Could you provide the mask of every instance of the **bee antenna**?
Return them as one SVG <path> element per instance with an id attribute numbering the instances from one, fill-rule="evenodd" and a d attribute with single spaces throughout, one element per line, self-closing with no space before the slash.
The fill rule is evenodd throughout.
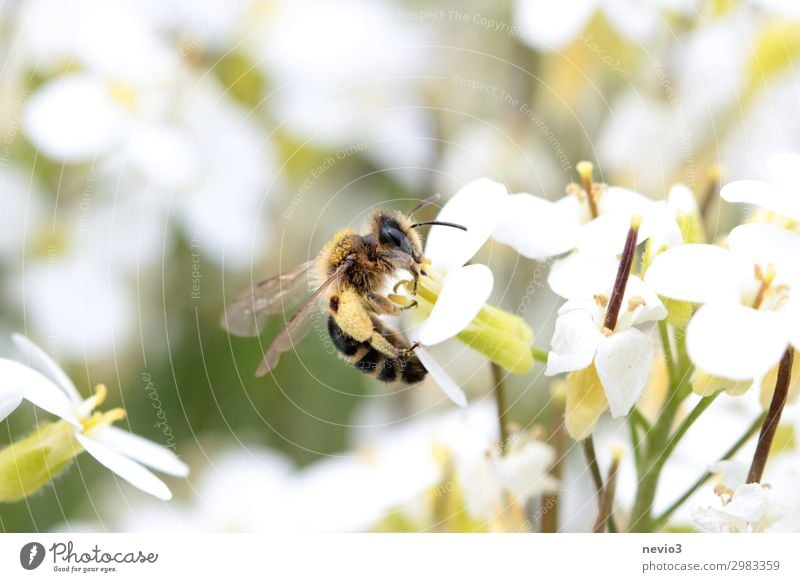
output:
<path id="1" fill-rule="evenodd" d="M 416 206 L 411 210 L 410 215 L 421 209 L 437 202 L 440 200 L 441 196 L 439 193 L 435 193 L 426 199 L 422 201 Z"/>
<path id="2" fill-rule="evenodd" d="M 459 229 L 463 231 L 467 231 L 467 227 L 457 224 L 448 222 L 438 221 L 426 221 L 424 222 L 415 223 L 411 225 L 412 228 L 416 228 L 427 225 L 434 225 L 445 226 Z"/>

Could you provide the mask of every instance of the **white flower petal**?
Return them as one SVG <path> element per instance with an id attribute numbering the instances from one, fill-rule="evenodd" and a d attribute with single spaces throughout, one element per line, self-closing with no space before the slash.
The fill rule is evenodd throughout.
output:
<path id="1" fill-rule="evenodd" d="M 553 291 L 560 296 L 570 300 L 591 298 L 596 294 L 611 294 L 619 263 L 612 255 L 600 256 L 590 256 L 579 252 L 575 252 L 553 264 L 548 277 L 548 284 Z"/>
<path id="2" fill-rule="evenodd" d="M 3 420 L 21 404 L 22 398 L 22 391 L 15 386 L 3 384 L 0 387 L 0 421 Z M 2 374 L 2 361 L 0 361 L 0 374 Z"/>
<path id="3" fill-rule="evenodd" d="M 624 211 L 611 211 L 600 215 L 582 227 L 578 239 L 577 248 L 579 252 L 589 255 L 606 256 L 614 257 L 622 252 L 630 228 L 632 213 Z M 640 236 L 638 243 L 643 240 Z"/>
<path id="4" fill-rule="evenodd" d="M 464 265 L 485 243 L 495 230 L 505 209 L 505 202 L 508 194 L 504 185 L 482 177 L 462 187 L 441 209 L 435 220 L 455 223 L 466 227 L 467 231 L 441 226 L 432 226 L 427 238 L 425 255 L 432 260 L 435 267 L 447 270 Z"/>
<path id="5" fill-rule="evenodd" d="M 452 271 L 445 277 L 437 300 L 429 316 L 418 326 L 411 330 L 410 337 L 426 346 L 435 345 L 456 335 L 470 324 L 486 302 L 493 288 L 493 276 L 491 271 L 486 265 L 474 264 Z"/>
<path id="6" fill-rule="evenodd" d="M 532 441 L 525 444 L 517 450 L 513 450 L 493 461 L 500 490 L 509 492 L 520 502 L 524 502 L 528 499 L 547 490 L 551 484 L 548 471 L 555 457 L 554 449 L 542 442 Z"/>
<path id="7" fill-rule="evenodd" d="M 751 525 L 756 525 L 765 518 L 767 510 L 766 490 L 758 483 L 744 484 L 737 488 L 730 503 L 726 505 L 723 511 L 736 519 L 739 519 Z"/>
<path id="8" fill-rule="evenodd" d="M 468 403 L 466 396 L 463 391 L 443 368 L 424 348 L 419 347 L 414 351 L 420 361 L 446 395 L 456 404 L 462 407 L 466 407 Z"/>
<path id="9" fill-rule="evenodd" d="M 160 499 L 165 500 L 171 499 L 172 495 L 167 485 L 147 469 L 104 444 L 83 434 L 75 434 L 76 438 L 86 451 L 104 466 L 135 487 Z"/>
<path id="10" fill-rule="evenodd" d="M 722 198 L 729 202 L 736 203 L 748 203 L 767 209 L 796 220 L 800 220 L 800 196 L 788 190 L 785 186 L 752 180 L 740 180 L 728 184 L 723 187 L 720 194 Z"/>
<path id="11" fill-rule="evenodd" d="M 639 193 L 625 188 L 617 187 L 608 187 L 606 191 L 601 195 L 598 201 L 598 211 L 600 215 L 613 212 L 618 212 L 626 214 L 630 217 L 634 215 L 639 215 L 643 217 L 651 211 L 654 201 Z"/>
<path id="12" fill-rule="evenodd" d="M 694 193 L 686 184 L 680 183 L 676 183 L 670 189 L 667 198 L 667 206 L 676 214 L 690 214 L 698 211 L 698 205 Z"/>
<path id="13" fill-rule="evenodd" d="M 11 360 L 0 358 L 0 383 L 8 389 L 22 393 L 22 397 L 40 408 L 65 420 L 76 426 L 81 426 L 75 414 L 72 403 L 57 384 L 39 372 L 21 363 Z"/>
<path id="14" fill-rule="evenodd" d="M 74 384 L 58 364 L 41 348 L 24 335 L 14 333 L 12 336 L 12 340 L 16 347 L 26 358 L 26 363 L 49 376 L 65 391 L 67 395 L 74 404 L 78 404 L 83 400 Z"/>
<path id="15" fill-rule="evenodd" d="M 656 256 L 646 273 L 645 280 L 658 294 L 671 298 L 686 301 L 701 303 L 714 300 L 725 300 L 738 301 L 748 280 L 752 278 L 753 269 L 726 249 L 717 246 L 700 244 L 689 244 L 670 249 Z"/>
<path id="16" fill-rule="evenodd" d="M 573 40 L 582 29 L 597 7 L 597 0 L 574 0 L 568 3 L 550 2 L 539 0 L 517 0 L 514 5 L 514 23 L 520 28 L 520 39 L 535 49 L 546 51 L 557 51 Z"/>
<path id="17" fill-rule="evenodd" d="M 636 328 L 631 328 L 622 332 L 615 333 L 603 339 L 599 344 L 595 361 L 596 369 L 604 388 L 612 417 L 616 418 L 627 415 L 632 407 L 640 398 L 647 381 L 655 351 L 647 335 Z"/>
<path id="18" fill-rule="evenodd" d="M 492 236 L 498 242 L 512 246 L 519 254 L 532 259 L 540 259 L 562 254 L 575 247 L 579 230 L 577 223 L 562 210 L 562 206 L 545 199 L 525 193 L 508 196 L 505 210 Z"/>
<path id="19" fill-rule="evenodd" d="M 800 279 L 800 260 L 800 235 L 774 224 L 759 223 L 741 225 L 733 229 L 728 237 L 728 245 L 731 251 L 753 264 L 759 264 L 763 267 L 771 263 L 776 269 L 778 277 L 783 281 Z"/>
<path id="20" fill-rule="evenodd" d="M 734 519 L 722 510 L 706 506 L 697 506 L 691 508 L 691 512 L 692 520 L 703 530 L 712 533 L 727 533 L 740 531 L 744 524 L 740 523 L 733 523 Z"/>
<path id="21" fill-rule="evenodd" d="M 687 328 L 687 350 L 690 357 L 700 370 L 716 376 L 737 381 L 762 377 L 777 364 L 786 348 L 788 341 L 783 329 L 780 313 L 754 310 L 740 305 L 726 304 L 707 304 L 699 309 L 690 321 Z"/>
<path id="22" fill-rule="evenodd" d="M 167 448 L 145 438 L 113 426 L 104 426 L 91 432 L 91 438 L 102 443 L 133 460 L 164 473 L 179 477 L 186 477 L 189 473 L 189 467 Z"/>
<path id="23" fill-rule="evenodd" d="M 590 365 L 594 358 L 597 347 L 603 337 L 589 312 L 581 308 L 561 313 L 556 321 L 554 334 L 551 340 L 551 350 L 549 354 L 545 375 L 550 376 L 565 372 L 583 369 Z"/>
<path id="24" fill-rule="evenodd" d="M 31 98 L 23 117 L 23 127 L 33 143 L 45 154 L 56 160 L 71 162 L 91 160 L 108 150 L 118 137 L 123 121 L 121 108 L 115 104 L 103 82 L 84 75 L 73 75 L 52 81 L 41 87 Z"/>

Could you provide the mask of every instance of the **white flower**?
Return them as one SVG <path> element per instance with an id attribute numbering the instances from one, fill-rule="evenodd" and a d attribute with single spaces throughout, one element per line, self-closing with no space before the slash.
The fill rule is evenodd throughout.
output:
<path id="1" fill-rule="evenodd" d="M 723 187 L 720 194 L 727 202 L 752 204 L 784 216 L 796 221 L 800 221 L 800 188 L 797 184 L 797 173 L 800 166 L 800 154 L 784 154 L 770 157 L 767 162 L 767 167 L 774 180 L 773 183 L 754 180 L 742 180 L 731 182 Z"/>
<path id="2" fill-rule="evenodd" d="M 531 358 L 532 332 L 521 329 L 526 326 L 522 320 L 494 309 L 495 319 L 505 316 L 503 323 L 520 328 L 497 329 L 488 321 L 479 321 L 478 316 L 485 307 L 493 286 L 493 274 L 487 266 L 480 264 L 464 265 L 490 238 L 507 207 L 508 193 L 503 185 L 484 178 L 468 183 L 444 205 L 436 219 L 467 227 L 466 231 L 454 228 L 433 226 L 427 238 L 424 256 L 432 263 L 424 269 L 428 275 L 421 278 L 417 296 L 418 305 L 407 313 L 412 327 L 408 331 L 409 339 L 422 345 L 415 351 L 420 360 L 448 396 L 461 407 L 468 403 L 462 390 L 424 347 L 441 343 L 467 330 L 486 336 L 495 332 L 515 337 L 526 343 L 520 361 L 509 362 L 510 367 L 521 366 Z M 496 348 L 499 353 L 504 339 L 500 338 Z M 514 338 L 510 337 L 506 343 L 510 345 Z"/>
<path id="3" fill-rule="evenodd" d="M 74 162 L 89 161 L 123 147 L 166 115 L 169 91 L 180 76 L 176 69 L 180 61 L 160 40 L 140 15 L 125 4 L 86 0 L 72 5 L 67 24 L 60 20 L 55 28 L 50 26 L 62 12 L 53 0 L 38 0 L 23 9 L 21 32 L 22 54 L 31 60 L 30 64 L 46 74 L 70 63 L 78 64 L 80 71 L 59 76 L 47 82 L 31 96 L 23 118 L 23 128 L 34 144 L 46 155 L 60 161 Z M 150 132 L 147 139 L 163 155 L 184 157 L 183 144 L 170 132 Z M 49 33 L 57 38 L 45 39 Z"/>
<path id="4" fill-rule="evenodd" d="M 262 69 L 277 89 L 270 95 L 270 106 L 284 129 L 304 142 L 309 141 L 321 147 L 332 149 L 359 143 L 365 144 L 364 156 L 390 170 L 402 168 L 396 175 L 401 179 L 424 176 L 417 168 L 429 167 L 434 153 L 429 112 L 420 106 L 422 83 L 431 64 L 423 48 L 430 41 L 423 26 L 412 26 L 397 16 L 399 8 L 394 2 L 362 0 L 341 0 L 333 4 L 324 0 L 280 0 L 269 3 L 269 9 L 256 5 L 246 12 L 239 41 L 254 64 Z M 303 30 L 304 42 L 298 42 L 297 30 Z"/>
<path id="5" fill-rule="evenodd" d="M 721 508 L 709 506 L 696 506 L 692 508 L 692 518 L 703 530 L 718 533 L 752 533 L 763 532 L 781 517 L 782 509 L 776 504 L 770 487 L 757 483 L 745 484 L 747 466 L 734 461 L 722 461 L 712 465 L 711 472 L 723 472 L 723 483 L 716 486 L 714 490 L 721 504 Z"/>
<path id="6" fill-rule="evenodd" d="M 96 406 L 103 402 L 107 393 L 104 385 L 98 385 L 95 395 L 87 399 L 82 399 L 75 386 L 60 367 L 40 348 L 23 336 L 15 334 L 12 339 L 31 367 L 12 360 L 0 359 L 1 382 L 30 402 L 55 415 L 74 426 L 73 436 L 86 452 L 113 472 L 136 487 L 165 501 L 171 498 L 171 493 L 165 484 L 142 465 L 146 465 L 165 473 L 181 477 L 188 476 L 189 468 L 170 451 L 146 439 L 112 426 L 113 422 L 124 417 L 124 410 L 119 408 L 104 413 L 95 411 Z"/>
<path id="7" fill-rule="evenodd" d="M 580 439 L 592 430 L 597 419 L 605 408 L 609 407 L 613 417 L 625 416 L 640 397 L 647 381 L 655 354 L 651 335 L 654 331 L 652 323 L 666 317 L 667 311 L 652 289 L 639 278 L 631 275 L 628 280 L 616 324 L 613 330 L 605 328 L 609 304 L 620 262 L 610 258 L 605 260 L 576 253 L 554 264 L 548 279 L 549 286 L 567 301 L 559 310 L 545 374 L 549 375 L 593 369 L 592 374 L 580 380 L 581 386 L 571 386 L 572 380 L 568 382 L 567 411 L 567 426 L 573 436 Z M 599 387 L 594 380 L 594 373 L 599 380 Z M 587 390 L 595 395 L 589 398 Z M 577 389 L 582 395 L 573 394 Z"/>
<path id="8" fill-rule="evenodd" d="M 728 249 L 710 245 L 684 245 L 667 251 L 656 257 L 646 273 L 645 280 L 661 295 L 674 299 L 703 304 L 688 323 L 686 339 L 688 354 L 700 370 L 719 377 L 738 381 L 759 379 L 777 364 L 788 345 L 800 346 L 800 294 L 800 266 L 796 263 L 800 252 L 800 235 L 771 224 L 750 224 L 737 227 L 728 236 Z"/>
<path id="9" fill-rule="evenodd" d="M 681 237 L 676 223 L 669 220 L 672 213 L 664 201 L 653 201 L 639 193 L 623 188 L 593 184 L 589 196 L 585 188 L 571 185 L 571 193 L 554 202 L 526 193 L 509 195 L 505 210 L 493 235 L 494 240 L 511 246 L 522 255 L 534 259 L 541 259 L 559 255 L 576 248 L 584 254 L 614 256 L 622 251 L 629 225 L 633 216 L 640 216 L 642 220 L 638 241 L 642 242 L 658 232 L 669 238 Z M 591 164 L 583 162 L 578 165 L 588 184 L 591 179 Z"/>
<path id="10" fill-rule="evenodd" d="M 557 51 L 576 38 L 595 12 L 601 10 L 608 21 L 621 34 L 632 41 L 640 43 L 652 35 L 661 19 L 660 10 L 679 11 L 693 11 L 693 0 L 659 0 L 647 2 L 640 2 L 628 0 L 576 0 L 566 3 L 557 3 L 540 0 L 516 0 L 514 7 L 514 19 L 516 26 L 520 27 L 520 38 L 538 51 Z"/>
<path id="11" fill-rule="evenodd" d="M 501 519 L 507 508 L 524 514 L 527 502 L 539 495 L 556 491 L 557 480 L 548 473 L 556 457 L 554 449 L 541 441 L 527 440 L 522 436 L 515 435 L 506 445 L 506 450 L 501 454 L 499 448 L 495 447 L 463 469 L 460 475 L 461 484 L 469 500 L 469 507 L 474 515 L 491 519 Z"/>

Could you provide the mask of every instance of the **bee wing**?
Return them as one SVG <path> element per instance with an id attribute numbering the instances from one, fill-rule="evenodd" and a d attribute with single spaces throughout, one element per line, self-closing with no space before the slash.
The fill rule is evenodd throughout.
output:
<path id="1" fill-rule="evenodd" d="M 246 337 L 256 336 L 261 333 L 270 316 L 290 310 L 299 305 L 307 294 L 308 282 L 307 276 L 315 260 L 310 260 L 285 273 L 265 279 L 242 293 L 226 307 L 220 321 L 221 326 L 232 335 Z"/>
<path id="2" fill-rule="evenodd" d="M 292 317 L 286 326 L 275 339 L 266 351 L 256 372 L 257 377 L 263 376 L 276 366 L 282 354 L 292 349 L 295 343 L 301 340 L 310 328 L 307 316 L 320 298 L 329 287 L 341 279 L 349 265 L 345 263 L 318 288 L 298 310 Z"/>

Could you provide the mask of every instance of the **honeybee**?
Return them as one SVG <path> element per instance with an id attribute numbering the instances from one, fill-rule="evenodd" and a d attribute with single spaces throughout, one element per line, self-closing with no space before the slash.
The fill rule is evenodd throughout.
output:
<path id="1" fill-rule="evenodd" d="M 300 305 L 285 327 L 267 349 L 256 371 L 258 378 L 275 368 L 282 354 L 288 351 L 305 336 L 310 328 L 311 314 L 316 306 L 326 306 L 328 311 L 327 330 L 341 359 L 381 381 L 414 384 L 425 378 L 427 371 L 414 353 L 415 345 L 410 345 L 404 337 L 384 324 L 379 316 L 396 315 L 417 305 L 416 300 L 392 294 L 383 294 L 389 278 L 404 270 L 412 276 L 412 297 L 416 292 L 418 280 L 428 262 L 423 256 L 422 241 L 416 229 L 426 225 L 456 228 L 467 231 L 465 226 L 439 221 L 414 222 L 411 216 L 418 209 L 431 203 L 433 198 L 418 205 L 409 215 L 394 211 L 378 211 L 368 219 L 361 235 L 350 229 L 341 230 L 323 247 L 318 256 L 284 273 L 265 279 L 241 294 L 227 307 L 222 316 L 221 325 L 232 335 L 248 337 L 260 335 L 270 316 L 281 313 Z M 306 300 L 310 280 L 315 290 Z"/>

